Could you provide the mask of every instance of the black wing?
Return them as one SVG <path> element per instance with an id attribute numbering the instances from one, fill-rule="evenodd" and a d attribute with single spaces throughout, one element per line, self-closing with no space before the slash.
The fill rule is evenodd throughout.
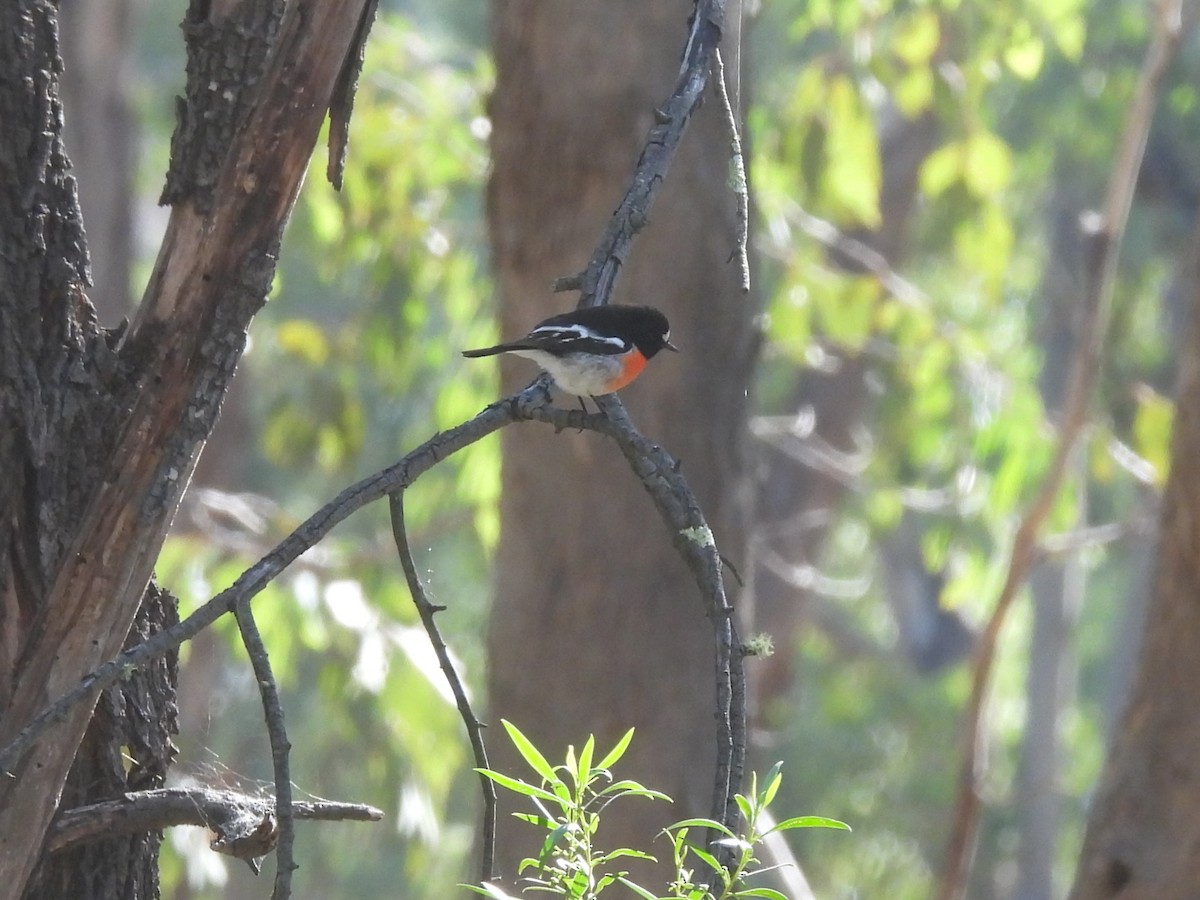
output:
<path id="1" fill-rule="evenodd" d="M 578 324 L 556 324 L 551 320 L 547 320 L 522 339 L 482 349 L 463 351 L 463 356 L 473 358 L 520 350 L 538 350 L 557 356 L 563 356 L 574 353 L 585 353 L 599 355 L 617 355 L 627 352 L 631 346 L 629 342 L 614 336 L 606 336 Z"/>

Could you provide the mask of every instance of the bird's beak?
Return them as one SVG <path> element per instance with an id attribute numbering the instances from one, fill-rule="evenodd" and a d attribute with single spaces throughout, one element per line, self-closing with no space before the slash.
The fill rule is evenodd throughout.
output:
<path id="1" fill-rule="evenodd" d="M 666 341 L 664 345 L 665 349 L 669 350 L 673 352 L 679 352 L 679 349 L 669 341 Z"/>

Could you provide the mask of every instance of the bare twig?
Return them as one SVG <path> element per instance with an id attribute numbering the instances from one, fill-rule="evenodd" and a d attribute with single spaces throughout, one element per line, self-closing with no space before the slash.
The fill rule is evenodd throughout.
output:
<path id="1" fill-rule="evenodd" d="M 254 618 L 248 598 L 235 604 L 233 611 L 255 675 L 263 705 L 271 753 L 275 785 L 276 833 L 274 837 L 276 856 L 276 875 L 273 890 L 273 900 L 288 900 L 291 894 L 291 877 L 295 866 L 293 854 L 294 828 L 289 754 L 291 746 L 287 736 L 283 711 L 268 654 Z"/>
<path id="2" fill-rule="evenodd" d="M 1064 480 L 1069 461 L 1088 420 L 1090 404 L 1101 365 L 1118 256 L 1162 78 L 1182 39 L 1181 0 L 1158 0 L 1153 26 L 1154 30 L 1129 111 L 1109 183 L 1104 210 L 1087 218 L 1084 224 L 1089 245 L 1084 302 L 1086 312 L 1080 339 L 1074 352 L 1055 453 L 1039 491 L 1014 535 L 1007 575 L 991 617 L 980 636 L 976 652 L 971 691 L 965 712 L 963 758 L 949 836 L 937 892 L 938 900 L 953 900 L 963 896 L 973 851 L 981 803 L 979 788 L 982 765 L 983 711 L 999 634 L 1008 612 L 1036 554 L 1039 530 L 1051 509 Z"/>
<path id="3" fill-rule="evenodd" d="M 393 536 L 411 596 L 451 689 L 470 741 L 477 769 L 490 769 L 482 734 L 483 724 L 475 714 L 435 621 L 435 616 L 443 607 L 436 606 L 429 601 L 414 564 L 407 537 L 403 505 L 403 492 L 397 491 L 388 496 Z M 480 881 L 484 883 L 493 881 L 497 798 L 494 781 L 481 774 L 480 779 L 484 803 Z"/>
<path id="4" fill-rule="evenodd" d="M 730 165 L 730 183 L 736 199 L 738 231 L 735 249 L 729 258 L 738 262 L 741 281 L 741 290 L 745 293 L 749 292 L 751 285 L 750 269 L 748 256 L 749 202 L 747 176 L 736 114 L 730 101 L 723 58 L 718 48 L 714 53 L 715 85 L 729 134 L 731 154 Z"/>
<path id="5" fill-rule="evenodd" d="M 59 814 L 48 831 L 46 849 L 51 852 L 65 850 L 82 843 L 121 834 L 135 834 L 183 825 L 207 827 L 214 832 L 214 849 L 241 858 L 250 858 L 240 850 L 242 838 L 270 827 L 276 804 L 273 799 L 226 791 L 172 788 L 128 793 L 117 799 L 67 810 Z M 326 801 L 291 803 L 292 814 L 298 819 L 334 821 L 342 820 L 381 821 L 384 812 L 372 806 Z"/>

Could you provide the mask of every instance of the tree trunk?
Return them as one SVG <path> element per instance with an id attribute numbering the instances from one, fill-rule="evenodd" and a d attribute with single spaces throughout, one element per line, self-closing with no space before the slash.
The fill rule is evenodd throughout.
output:
<path id="1" fill-rule="evenodd" d="M 1194 315 L 1188 343 L 1180 351 L 1180 371 L 1170 473 L 1164 494 L 1159 530 L 1158 560 L 1138 668 L 1127 708 L 1120 723 L 1091 813 L 1072 896 L 1076 900 L 1141 900 L 1194 899 L 1200 884 L 1200 655 L 1200 315 Z M 1193 310 L 1200 302 L 1199 290 L 1193 294 Z"/>
<path id="2" fill-rule="evenodd" d="M 163 787 L 176 751 L 171 738 L 178 732 L 175 693 L 177 677 L 177 652 L 172 652 L 146 668 L 134 671 L 102 694 L 72 766 L 59 804 L 63 810 L 116 798 L 125 793 Z M 159 896 L 158 855 L 162 834 L 158 832 L 115 836 L 41 858 L 25 900 L 155 900 Z M 133 646 L 178 621 L 176 598 L 150 585 L 125 646 Z"/>
<path id="3" fill-rule="evenodd" d="M 633 800 L 605 811 L 604 846 L 651 847 L 658 830 L 675 818 L 710 813 L 715 755 L 713 640 L 697 590 L 643 491 L 614 446 L 593 434 L 558 434 L 526 426 L 503 434 L 502 534 L 497 556 L 496 598 L 489 632 L 491 718 L 511 718 L 552 758 L 594 733 L 603 747 L 632 725 L 639 731 L 618 772 L 672 795 L 674 806 Z M 494 170 L 489 187 L 488 211 L 504 337 L 516 336 L 547 315 L 570 307 L 574 298 L 550 293 L 552 279 L 581 270 L 630 178 L 642 142 L 676 79 L 691 3 L 632 0 L 500 0 L 492 5 L 497 84 L 491 104 Z M 728 140 L 715 102 L 709 102 L 694 116 L 646 231 L 639 237 L 618 281 L 616 302 L 652 304 L 665 310 L 682 354 L 662 354 L 623 396 L 637 425 L 680 459 L 725 555 L 736 561 L 743 556 L 745 483 L 742 456 L 748 385 L 757 342 L 752 326 L 754 305 L 738 291 L 736 268 L 727 262 L 735 245 L 735 205 L 728 187 Z M 537 834 L 501 811 L 497 859 L 503 875 L 513 876 L 517 860 L 536 851 Z M 537 370 L 520 359 L 502 369 L 508 387 L 528 381 Z M 511 772 L 519 767 L 511 753 L 493 739 L 494 764 Z"/>
<path id="4" fill-rule="evenodd" d="M 363 1 L 196 4 L 188 11 L 189 99 L 182 103 L 166 197 L 174 206 L 166 238 L 137 317 L 126 333 L 101 330 L 86 295 L 87 263 L 74 179 L 63 146 L 56 8 L 50 0 L 0 3 L 0 116 L 7 137 L 0 144 L 0 419 L 0 694 L 0 747 L 6 746 L 36 714 L 123 647 L 165 534 L 244 347 L 246 329 L 270 288 L 279 240 L 362 15 Z M 8 896 L 19 896 L 34 870 L 46 828 L 62 797 L 65 778 L 90 720 L 95 696 L 38 739 L 0 778 L 0 880 Z M 159 778 L 170 751 L 163 730 L 111 727 L 151 695 L 146 717 L 169 726 L 171 697 L 148 671 L 151 683 L 137 681 L 106 697 L 80 765 L 107 789 L 120 790 L 121 744 L 138 753 L 150 784 Z M 43 867 L 38 890 L 111 896 L 133 882 L 119 868 L 101 877 L 52 871 Z M 79 866 L 88 866 L 104 851 L 81 852 Z M 120 865 L 134 868 L 148 863 L 130 856 Z M 171 615 L 153 607 L 146 615 Z"/>

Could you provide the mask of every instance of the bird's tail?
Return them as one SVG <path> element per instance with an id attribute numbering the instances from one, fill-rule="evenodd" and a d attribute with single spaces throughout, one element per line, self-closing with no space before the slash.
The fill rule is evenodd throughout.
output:
<path id="1" fill-rule="evenodd" d="M 525 349 L 525 345 L 518 342 L 495 345 L 491 347 L 462 351 L 462 356 L 469 358 L 476 358 L 489 356 L 520 349 Z"/>

